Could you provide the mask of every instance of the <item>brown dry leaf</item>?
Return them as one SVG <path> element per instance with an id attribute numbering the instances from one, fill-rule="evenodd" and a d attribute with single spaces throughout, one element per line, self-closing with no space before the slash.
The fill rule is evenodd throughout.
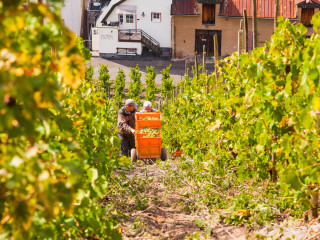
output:
<path id="1" fill-rule="evenodd" d="M 157 216 L 157 221 L 163 221 L 165 219 L 161 216 Z"/>

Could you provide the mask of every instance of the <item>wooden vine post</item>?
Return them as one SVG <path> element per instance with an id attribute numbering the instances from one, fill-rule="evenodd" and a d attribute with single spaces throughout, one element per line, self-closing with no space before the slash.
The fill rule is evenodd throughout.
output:
<path id="1" fill-rule="evenodd" d="M 243 19 L 240 19 L 240 29 L 238 31 L 238 50 L 239 58 L 241 53 L 242 53 L 243 39 Z"/>
<path id="2" fill-rule="evenodd" d="M 186 60 L 185 63 L 185 75 L 188 75 L 188 60 Z"/>
<path id="3" fill-rule="evenodd" d="M 312 193 L 311 194 L 311 200 L 312 206 L 309 214 L 311 219 L 317 219 L 318 217 L 319 196 L 319 192 L 316 192 L 313 188 L 318 188 L 317 187 L 317 185 L 313 185 L 311 189 Z M 320 112 L 318 112 L 316 113 L 317 117 L 317 133 L 319 136 L 320 132 L 320 128 L 319 130 L 320 124 Z"/>
<path id="4" fill-rule="evenodd" d="M 205 73 L 206 71 L 206 47 L 207 46 L 203 45 L 203 64 L 202 73 Z"/>
<path id="5" fill-rule="evenodd" d="M 246 9 L 243 9 L 243 16 L 244 32 L 244 48 L 245 52 L 248 52 L 249 51 L 248 44 L 248 26 L 247 11 Z"/>
<path id="6" fill-rule="evenodd" d="M 274 32 L 275 32 L 278 25 L 277 20 L 277 19 L 279 15 L 279 0 L 275 0 L 275 7 L 274 22 Z"/>
<path id="7" fill-rule="evenodd" d="M 275 154 L 272 150 L 271 154 L 272 164 L 271 174 L 272 176 L 271 175 L 272 182 L 275 182 L 277 179 L 276 163 L 276 161 Z"/>
<path id="8" fill-rule="evenodd" d="M 208 70 L 206 70 L 206 94 L 210 93 L 209 92 L 209 83 Z"/>
<path id="9" fill-rule="evenodd" d="M 313 192 L 311 196 L 311 202 L 313 206 L 311 207 L 310 211 L 310 215 L 311 219 L 317 219 L 318 217 L 318 208 L 319 202 L 318 204 L 319 196 L 318 192 Z"/>
<path id="10" fill-rule="evenodd" d="M 175 94 L 175 89 L 172 89 L 172 95 L 171 104 L 175 103 L 174 102 Z"/>
<path id="11" fill-rule="evenodd" d="M 258 45 L 258 39 L 257 22 L 257 15 L 256 0 L 252 0 L 253 12 L 252 20 L 253 34 L 253 49 L 257 47 Z"/>
<path id="12" fill-rule="evenodd" d="M 195 53 L 195 65 L 196 79 L 197 81 L 199 79 L 198 64 L 198 56 L 196 51 Z"/>
<path id="13" fill-rule="evenodd" d="M 218 57 L 219 56 L 218 49 L 218 39 L 216 33 L 214 36 L 213 34 L 214 49 L 214 53 L 215 65 L 217 65 L 219 60 Z M 217 82 L 219 77 L 218 75 L 218 71 L 216 67 L 215 68 L 216 82 Z"/>

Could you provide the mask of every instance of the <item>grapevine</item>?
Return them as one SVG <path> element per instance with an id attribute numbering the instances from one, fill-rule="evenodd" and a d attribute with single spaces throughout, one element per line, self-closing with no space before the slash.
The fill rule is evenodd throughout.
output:
<path id="1" fill-rule="evenodd" d="M 285 196 L 293 195 L 302 210 L 306 210 L 312 206 L 311 202 L 314 192 L 318 194 L 317 190 L 320 180 L 318 173 L 320 169 L 318 144 L 319 138 L 319 132 L 318 117 L 320 108 L 319 99 L 319 74 L 317 68 L 319 60 L 319 35 L 316 34 L 307 39 L 305 35 L 307 31 L 303 24 L 293 25 L 287 20 L 280 19 L 279 26 L 269 42 L 263 47 L 254 49 L 252 54 L 243 53 L 239 56 L 236 52 L 216 66 L 219 77 L 201 75 L 198 80 L 194 79 L 190 86 L 186 77 L 185 91 L 164 114 L 163 119 L 164 125 L 164 140 L 167 148 L 173 151 L 180 149 L 186 154 L 198 162 L 204 161 L 208 162 L 215 173 L 222 176 L 232 169 L 240 179 L 270 179 L 277 182 Z M 319 20 L 319 13 L 313 17 L 314 30 L 318 30 Z"/>
<path id="2" fill-rule="evenodd" d="M 0 123 L 0 236 L 4 239 L 37 239 L 91 238 L 122 239 L 114 221 L 107 216 L 107 211 L 96 204 L 106 190 L 105 182 L 110 179 L 113 166 L 116 166 L 118 155 L 119 141 L 115 139 L 116 132 L 112 123 L 116 114 L 110 104 L 100 92 L 96 92 L 91 73 L 87 72 L 88 81 L 85 81 L 86 68 L 85 63 L 90 56 L 79 39 L 65 27 L 58 14 L 60 4 L 47 5 L 31 2 L 24 6 L 24 1 L 17 1 L 13 3 L 0 4 L 0 26 L 2 30 L 0 36 L 0 96 L 0 108 L 1 112 Z M 106 165 L 106 158 L 110 165 Z"/>

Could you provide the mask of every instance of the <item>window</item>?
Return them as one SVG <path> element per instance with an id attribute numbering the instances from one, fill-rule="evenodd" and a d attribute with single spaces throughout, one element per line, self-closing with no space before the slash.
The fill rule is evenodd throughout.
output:
<path id="1" fill-rule="evenodd" d="M 301 23 L 307 27 L 311 27 L 312 26 L 311 21 L 312 18 L 314 14 L 314 8 L 302 8 L 301 13 Z"/>
<path id="2" fill-rule="evenodd" d="M 123 14 L 119 14 L 119 23 L 122 24 L 123 24 Z"/>
<path id="3" fill-rule="evenodd" d="M 132 14 L 126 14 L 126 23 L 134 23 L 134 17 L 133 19 L 134 15 Z"/>
<path id="4" fill-rule="evenodd" d="M 161 13 L 152 13 L 151 16 L 151 21 L 154 22 L 161 22 Z"/>
<path id="5" fill-rule="evenodd" d="M 215 4 L 203 4 L 202 11 L 202 24 L 215 24 Z"/>

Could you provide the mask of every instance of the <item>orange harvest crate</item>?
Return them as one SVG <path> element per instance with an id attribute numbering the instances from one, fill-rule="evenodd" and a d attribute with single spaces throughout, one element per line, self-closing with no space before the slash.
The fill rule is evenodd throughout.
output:
<path id="1" fill-rule="evenodd" d="M 146 133 L 136 133 L 135 136 L 135 142 L 136 146 L 137 156 L 138 159 L 153 158 L 160 158 L 161 154 L 162 142 L 161 144 L 162 139 L 161 130 L 161 113 L 157 112 L 154 113 L 136 113 L 135 118 L 136 116 L 136 130 L 137 132 L 143 128 L 147 127 L 154 128 L 159 128 L 160 130 L 159 137 L 145 138 L 143 137 L 147 135 Z M 157 118 L 153 120 L 144 120 L 141 118 L 146 118 L 144 117 L 148 117 Z"/>

